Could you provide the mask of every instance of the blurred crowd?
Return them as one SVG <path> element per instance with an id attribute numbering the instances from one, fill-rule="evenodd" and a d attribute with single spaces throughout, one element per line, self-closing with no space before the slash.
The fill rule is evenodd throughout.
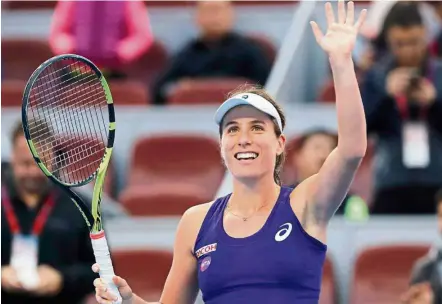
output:
<path id="1" fill-rule="evenodd" d="M 352 188 L 337 213 L 350 220 L 365 220 L 371 215 L 438 215 L 439 233 L 442 235 L 442 61 L 442 1 L 373 1 L 354 55 L 355 67 L 358 74 L 371 145 L 366 156 L 371 158 L 372 188 L 370 198 L 362 195 Z M 53 187 L 37 168 L 28 150 L 19 124 L 11 135 L 13 152 L 8 173 L 6 166 L 2 166 L 2 298 L 6 303 L 77 303 L 93 290 L 92 281 L 95 276 L 89 269 L 94 260 L 87 230 L 79 214 L 66 196 Z M 208 79 L 233 78 L 264 86 L 272 68 L 273 59 L 264 43 L 234 30 L 235 9 L 230 1 L 202 1 L 197 3 L 194 18 L 199 35 L 184 45 L 161 71 L 140 79 L 149 90 L 152 103 L 165 106 L 174 92 Z M 148 11 L 143 1 L 58 1 L 51 25 L 49 44 L 53 54 L 74 53 L 88 57 L 102 69 L 109 80 L 123 81 L 129 78 L 134 68 L 143 69 L 143 57 L 155 48 L 155 38 L 151 28 Z M 294 186 L 317 172 L 339 141 L 335 133 L 324 129 L 313 129 L 290 142 L 283 175 L 285 184 Z M 410 288 L 403 296 L 403 303 L 412 304 L 442 303 L 442 274 L 439 270 L 442 259 L 442 249 L 434 248 L 417 262 L 411 271 Z M 27 254 L 39 255 L 36 271 L 22 265 L 20 246 L 24 246 Z M 41 231 L 34 231 L 34 221 L 39 220 L 44 209 L 51 208 Z M 28 235 L 36 237 L 29 241 Z"/>
<path id="2" fill-rule="evenodd" d="M 125 2 L 113 1 L 86 1 L 70 2 L 60 1 L 56 7 L 50 32 L 50 45 L 54 54 L 74 53 L 85 56 L 90 59 L 106 72 L 107 78 L 112 79 L 121 79 L 127 77 L 124 71 L 126 67 L 136 63 L 139 58 L 151 50 L 153 39 L 153 34 L 150 28 L 147 9 L 143 1 L 129 1 Z M 161 105 L 166 103 L 167 98 L 178 84 L 184 86 L 190 82 L 201 78 L 216 77 L 231 77 L 244 78 L 260 85 L 264 85 L 270 71 L 271 65 L 260 46 L 233 30 L 234 18 L 234 10 L 232 4 L 228 1 L 204 1 L 197 4 L 194 19 L 199 32 L 199 36 L 191 40 L 176 53 L 164 69 L 156 76 L 151 85 L 151 99 L 154 104 Z"/>

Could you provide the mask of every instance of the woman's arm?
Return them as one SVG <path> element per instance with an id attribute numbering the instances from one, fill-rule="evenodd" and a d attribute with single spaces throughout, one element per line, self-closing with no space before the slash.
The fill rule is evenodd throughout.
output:
<path id="1" fill-rule="evenodd" d="M 170 272 L 166 280 L 162 295 L 159 303 L 176 304 L 190 304 L 195 302 L 198 293 L 197 270 L 197 260 L 193 253 L 193 249 L 196 239 L 198 233 L 205 215 L 207 211 L 206 205 L 194 206 L 185 212 L 178 226 L 175 242 L 174 251 L 174 256 Z"/>
<path id="2" fill-rule="evenodd" d="M 352 2 L 348 2 L 348 10 L 346 14 L 344 1 L 339 0 L 338 7 L 338 20 L 335 21 L 330 2 L 326 4 L 326 13 L 328 24 L 328 31 L 324 37 L 316 23 L 312 23 L 313 30 L 319 44 L 328 54 L 332 70 L 336 94 L 336 106 L 338 122 L 338 146 L 329 156 L 318 173 L 305 181 L 307 207 L 305 215 L 309 220 L 314 221 L 314 226 L 325 227 L 341 203 L 346 195 L 361 161 L 365 154 L 367 145 L 366 124 L 364 110 L 351 54 L 358 31 L 366 15 L 365 9 L 354 25 L 354 6 Z"/>
<path id="3" fill-rule="evenodd" d="M 197 262 L 196 258 L 193 254 L 193 248 L 200 228 L 209 208 L 212 203 L 208 203 L 192 207 L 185 212 L 178 226 L 175 239 L 173 259 L 172 265 L 164 286 L 160 301 L 152 303 L 145 301 L 135 294 L 133 292 L 128 284 L 123 278 L 116 276 L 113 281 L 118 288 L 123 300 L 123 304 L 190 304 L 195 302 L 198 293 L 197 270 Z M 111 300 L 113 295 L 106 291 L 106 287 L 100 279 L 96 279 L 94 283 L 96 287 L 96 301 Z M 93 268 L 94 272 L 98 272 L 98 268 L 94 264 Z"/>

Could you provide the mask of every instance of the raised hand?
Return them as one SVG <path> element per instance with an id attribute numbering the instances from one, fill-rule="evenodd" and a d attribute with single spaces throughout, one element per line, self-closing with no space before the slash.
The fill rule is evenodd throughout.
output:
<path id="1" fill-rule="evenodd" d="M 331 3 L 327 2 L 325 5 L 326 17 L 328 25 L 327 31 L 325 35 L 323 33 L 316 22 L 312 21 L 310 23 L 317 42 L 325 52 L 327 52 L 329 56 L 333 58 L 338 57 L 338 58 L 351 56 L 359 30 L 366 18 L 367 11 L 364 9 L 359 16 L 358 20 L 354 23 L 354 4 L 351 0 L 347 6 L 347 12 L 345 6 L 345 2 L 342 0 L 338 0 L 338 18 L 336 21 Z"/>

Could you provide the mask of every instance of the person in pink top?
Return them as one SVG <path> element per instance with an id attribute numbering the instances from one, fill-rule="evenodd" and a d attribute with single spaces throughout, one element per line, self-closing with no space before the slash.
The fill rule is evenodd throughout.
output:
<path id="1" fill-rule="evenodd" d="M 81 55 L 91 60 L 101 68 L 109 76 L 123 76 L 121 71 L 122 67 L 135 61 L 148 50 L 153 41 L 147 9 L 143 1 L 59 1 L 55 9 L 51 26 L 49 42 L 51 48 L 55 55 L 70 53 Z"/>

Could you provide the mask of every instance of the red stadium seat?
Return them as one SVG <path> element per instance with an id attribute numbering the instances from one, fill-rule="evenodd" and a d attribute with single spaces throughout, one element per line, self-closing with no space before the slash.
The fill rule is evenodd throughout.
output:
<path id="1" fill-rule="evenodd" d="M 2 74 L 3 80 L 10 79 L 27 80 L 38 66 L 45 61 L 53 56 L 48 43 L 46 40 L 14 39 L 2 39 L 2 43 L 1 47 L 2 51 Z"/>
<path id="2" fill-rule="evenodd" d="M 177 86 L 168 97 L 167 104 L 219 104 L 223 102 L 229 92 L 248 82 L 252 83 L 242 78 L 212 78 L 210 79 L 186 80 L 178 83 Z"/>
<path id="3" fill-rule="evenodd" d="M 331 103 L 335 103 L 335 99 L 336 99 L 334 84 L 333 80 L 330 80 L 326 82 L 326 83 L 322 88 L 317 98 L 318 101 L 320 102 Z"/>
<path id="4" fill-rule="evenodd" d="M 138 295 L 148 302 L 155 302 L 159 301 L 165 282 L 171 266 L 173 257 L 172 252 L 164 250 L 148 249 L 138 249 L 126 250 L 115 250 L 111 252 L 112 260 L 114 267 L 115 273 L 124 278 L 128 281 L 134 293 Z"/>
<path id="5" fill-rule="evenodd" d="M 155 136 L 139 139 L 135 144 L 130 168 L 128 184 L 121 194 L 120 199 L 128 210 L 135 215 L 180 215 L 191 206 L 209 201 L 213 199 L 224 177 L 225 171 L 220 155 L 217 141 L 208 137 L 192 135 L 183 135 L 179 136 L 167 135 L 163 136 Z"/>
<path id="6" fill-rule="evenodd" d="M 128 184 L 125 190 L 120 194 L 120 200 L 131 214 L 140 216 L 181 215 L 191 206 L 211 201 L 214 197 L 224 177 L 225 171 L 219 152 L 218 142 L 211 138 L 193 135 L 166 135 L 164 136 L 155 136 L 139 139 L 135 144 L 130 169 Z"/>
<path id="7" fill-rule="evenodd" d="M 183 183 L 164 183 L 162 184 L 155 184 L 145 187 L 141 185 L 137 186 L 130 186 L 121 193 L 119 200 L 127 211 L 134 216 L 181 216 L 186 210 L 195 205 L 207 202 L 212 200 L 214 196 L 207 196 L 201 186 Z M 146 180 L 146 185 L 150 182 Z"/>
<path id="8" fill-rule="evenodd" d="M 388 245 L 369 248 L 362 251 L 356 260 L 354 276 L 351 287 L 351 299 L 350 303 L 355 304 L 373 304 L 371 303 L 384 304 L 399 303 L 401 295 L 408 289 L 411 270 L 415 261 L 427 253 L 429 246 L 421 245 Z"/>
<path id="9" fill-rule="evenodd" d="M 26 81 L 20 80 L 3 80 L 1 87 L 1 108 L 8 107 L 21 107 L 24 89 L 26 85 Z"/>
<path id="10" fill-rule="evenodd" d="M 262 48 L 270 63 L 273 64 L 275 60 L 277 52 L 274 44 L 268 38 L 261 35 L 249 35 L 248 38 L 259 45 Z"/>
<path id="11" fill-rule="evenodd" d="M 128 66 L 124 68 L 124 72 L 129 77 L 127 78 L 137 80 L 143 83 L 148 87 L 149 87 L 159 74 L 164 70 L 169 59 L 167 51 L 164 45 L 159 41 L 155 40 L 151 46 L 148 51 L 144 54 L 137 60 Z"/>
<path id="12" fill-rule="evenodd" d="M 321 287 L 321 291 L 320 298 L 318 304 L 332 304 L 336 303 L 337 297 L 334 271 L 332 261 L 329 256 L 327 256 L 324 265 L 323 269 L 323 273 Z"/>
<path id="13" fill-rule="evenodd" d="M 154 189 L 159 185 L 178 184 L 194 185 L 199 187 L 206 198 L 213 198 L 221 183 L 224 177 L 225 171 L 219 152 L 219 146 L 217 141 L 212 138 L 199 135 L 158 135 L 138 139 L 134 146 L 130 168 L 128 185 L 141 185 Z"/>
<path id="14" fill-rule="evenodd" d="M 126 81 L 110 81 L 109 85 L 115 106 L 131 106 L 136 105 L 147 106 L 150 102 L 150 95 L 147 88 L 147 85 L 141 82 L 128 80 Z"/>

